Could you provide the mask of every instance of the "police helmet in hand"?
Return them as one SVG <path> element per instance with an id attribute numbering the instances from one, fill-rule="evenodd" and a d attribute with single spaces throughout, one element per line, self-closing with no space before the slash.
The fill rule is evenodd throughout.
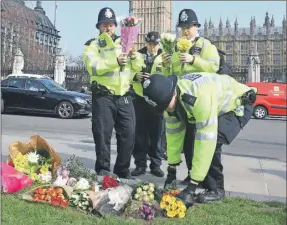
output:
<path id="1" fill-rule="evenodd" d="M 160 33 L 156 31 L 152 31 L 148 33 L 145 37 L 145 41 L 148 43 L 150 43 L 159 44 L 160 40 Z"/>
<path id="2" fill-rule="evenodd" d="M 145 101 L 155 108 L 156 111 L 161 113 L 162 112 L 166 110 L 171 101 L 175 91 L 177 83 L 177 77 L 176 75 L 172 75 L 167 77 L 163 75 L 155 74 L 146 79 L 143 83 L 143 96 L 145 99 Z"/>
<path id="3" fill-rule="evenodd" d="M 196 14 L 192 9 L 183 9 L 179 14 L 178 23 L 178 27 L 184 27 L 186 26 L 197 25 L 199 28 L 201 25 L 198 21 Z"/>
<path id="4" fill-rule="evenodd" d="M 102 9 L 101 9 L 98 15 L 98 23 L 96 25 L 97 29 L 99 29 L 100 25 L 107 22 L 110 22 L 115 24 L 116 27 L 117 25 L 116 17 L 114 11 L 110 8 L 106 7 Z"/>

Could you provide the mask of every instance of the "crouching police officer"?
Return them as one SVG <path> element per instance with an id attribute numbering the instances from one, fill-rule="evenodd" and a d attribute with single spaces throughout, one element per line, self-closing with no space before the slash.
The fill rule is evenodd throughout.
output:
<path id="1" fill-rule="evenodd" d="M 136 116 L 136 128 L 135 143 L 133 155 L 135 159 L 136 169 L 130 174 L 133 176 L 137 176 L 145 174 L 147 166 L 147 153 L 150 158 L 150 169 L 152 174 L 158 177 L 164 177 L 164 172 L 160 169 L 162 156 L 162 141 L 163 119 L 163 113 L 158 113 L 143 99 L 142 86 L 143 79 L 148 77 L 154 73 L 158 74 L 162 72 L 162 59 L 161 55 L 162 51 L 159 44 L 160 40 L 160 33 L 153 31 L 148 33 L 145 39 L 147 46 L 139 50 L 139 51 L 144 59 L 145 66 L 142 71 L 136 74 L 133 85 L 133 88 L 136 94 L 134 101 L 135 112 Z"/>
<path id="2" fill-rule="evenodd" d="M 100 34 L 98 38 L 89 40 L 85 45 L 83 56 L 83 60 L 87 70 L 91 76 L 90 79 L 92 94 L 92 129 L 96 151 L 96 162 L 95 169 L 98 174 L 103 170 L 110 171 L 110 145 L 113 128 L 116 130 L 117 146 L 117 157 L 114 168 L 114 173 L 123 178 L 130 178 L 130 173 L 129 169 L 131 156 L 134 145 L 135 117 L 134 109 L 131 97 L 128 94 L 134 74 L 140 70 L 143 64 L 140 54 L 133 52 L 129 55 L 123 54 L 119 35 L 115 35 L 115 29 L 117 25 L 115 13 L 111 8 L 104 8 L 100 10 L 96 27 L 100 30 Z"/>
<path id="3" fill-rule="evenodd" d="M 181 53 L 175 52 L 171 55 L 163 53 L 164 75 L 170 75 L 175 74 L 179 76 L 179 77 L 192 72 L 206 72 L 215 73 L 219 70 L 220 58 L 217 48 L 208 40 L 203 37 L 199 36 L 198 30 L 201 25 L 198 20 L 196 13 L 191 9 L 182 9 L 179 14 L 177 26 L 180 28 L 183 36 L 185 38 L 191 42 L 191 47 L 186 53 Z M 193 150 L 194 142 L 195 128 L 195 124 L 188 124 L 186 131 L 186 137 L 184 143 L 183 151 L 185 156 L 188 172 L 191 168 L 192 164 Z M 187 176 L 181 184 L 186 185 L 190 182 L 190 178 L 187 174 Z M 170 120 L 166 119 L 167 127 Z M 169 131 L 167 128 L 167 132 Z"/>
<path id="4" fill-rule="evenodd" d="M 147 79 L 143 84 L 143 92 L 147 102 L 155 107 L 160 112 L 166 109 L 166 116 L 172 122 L 166 127 L 171 131 L 167 133 L 168 175 L 165 184 L 166 188 L 175 184 L 176 176 L 176 168 L 181 162 L 181 151 L 183 146 L 186 128 L 189 123 L 195 123 L 196 129 L 194 151 L 192 166 L 190 173 L 191 181 L 178 197 L 183 200 L 188 208 L 194 204 L 194 193 L 197 187 L 198 183 L 205 179 L 207 191 L 201 193 L 197 196 L 197 200 L 202 203 L 209 201 L 223 200 L 225 196 L 224 186 L 223 167 L 221 161 L 221 148 L 223 144 L 230 144 L 250 119 L 253 111 L 252 106 L 256 98 L 256 94 L 254 90 L 247 86 L 238 82 L 230 76 L 226 75 L 219 76 L 215 74 L 206 73 L 194 73 L 188 74 L 178 79 L 174 75 L 167 77 L 160 75 L 154 75 Z"/>

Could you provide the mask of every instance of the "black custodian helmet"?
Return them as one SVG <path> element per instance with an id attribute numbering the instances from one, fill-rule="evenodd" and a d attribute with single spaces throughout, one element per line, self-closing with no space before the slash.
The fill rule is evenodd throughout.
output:
<path id="1" fill-rule="evenodd" d="M 96 25 L 97 29 L 99 29 L 100 25 L 100 24 L 108 22 L 111 22 L 115 24 L 116 27 L 117 25 L 116 17 L 114 11 L 110 8 L 106 7 L 102 9 L 101 9 L 98 15 L 98 21 Z"/>
<path id="2" fill-rule="evenodd" d="M 192 25 L 198 25 L 199 28 L 201 25 L 198 21 L 196 14 L 192 9 L 183 9 L 179 14 L 178 23 L 178 27 L 182 27 Z"/>

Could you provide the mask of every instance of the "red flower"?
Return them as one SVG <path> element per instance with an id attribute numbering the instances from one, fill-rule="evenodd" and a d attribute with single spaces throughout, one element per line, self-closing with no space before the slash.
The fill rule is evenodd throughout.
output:
<path id="1" fill-rule="evenodd" d="M 14 165 L 12 161 L 11 161 L 7 163 L 9 164 L 8 165 L 12 167 L 14 167 Z"/>
<path id="2" fill-rule="evenodd" d="M 119 186 L 119 185 L 116 179 L 110 176 L 104 176 L 103 180 L 102 185 L 103 190 L 107 190 L 106 189 Z"/>

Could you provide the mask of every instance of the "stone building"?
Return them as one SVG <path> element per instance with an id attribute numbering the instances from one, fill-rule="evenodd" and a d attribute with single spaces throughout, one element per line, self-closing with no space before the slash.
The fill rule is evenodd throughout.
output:
<path id="1" fill-rule="evenodd" d="M 42 6 L 42 1 L 37 1 L 35 9 L 32 9 L 26 6 L 24 0 L 2 0 L 1 3 L 1 66 L 2 70 L 10 70 L 11 68 L 14 56 L 18 48 L 20 48 L 24 56 L 25 62 L 24 70 L 29 70 L 40 69 L 44 70 L 53 68 L 53 62 L 55 54 L 61 50 L 58 48 L 60 39 L 59 32 L 47 16 Z"/>
<path id="2" fill-rule="evenodd" d="M 148 1 L 144 0 L 138 1 L 130 0 L 130 12 L 135 16 L 142 19 L 141 27 L 140 32 L 138 39 L 137 47 L 140 48 L 144 47 L 145 43 L 145 36 L 148 32 L 153 31 L 158 31 L 161 33 L 171 30 L 172 18 L 172 1 L 164 1 L 154 0 Z"/>
<path id="3" fill-rule="evenodd" d="M 239 27 L 239 19 L 236 19 L 233 26 L 227 18 L 225 25 L 223 23 L 221 17 L 217 28 L 210 19 L 209 24 L 206 20 L 200 34 L 209 39 L 220 49 L 226 52 L 226 60 L 232 67 L 234 72 L 239 74 L 241 73 L 245 73 L 249 64 L 250 55 L 258 55 L 260 60 L 260 65 L 261 81 L 274 80 L 286 80 L 287 65 L 286 62 L 286 22 L 285 15 L 279 26 L 276 26 L 273 16 L 270 18 L 267 12 L 265 18 L 261 26 L 256 23 L 255 17 L 251 18 L 249 27 Z"/>

